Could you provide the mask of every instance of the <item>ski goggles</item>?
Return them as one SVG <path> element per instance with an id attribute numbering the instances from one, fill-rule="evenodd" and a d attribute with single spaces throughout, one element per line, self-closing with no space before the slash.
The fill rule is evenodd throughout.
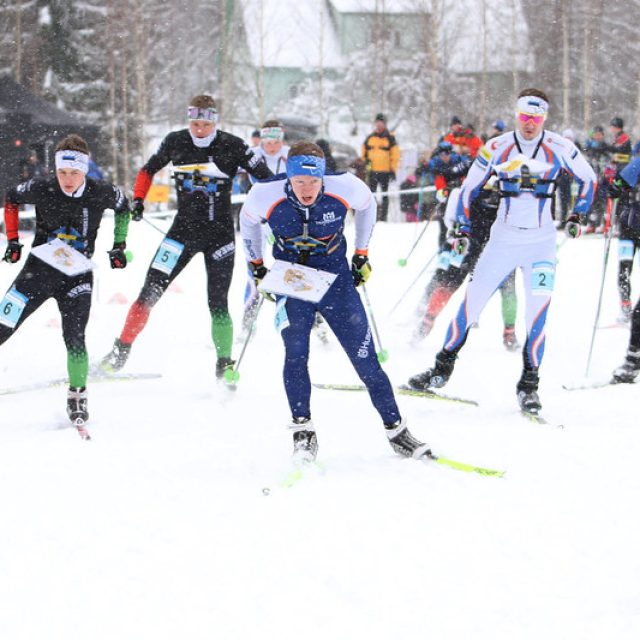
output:
<path id="1" fill-rule="evenodd" d="M 201 120 L 210 122 L 217 123 L 219 116 L 217 110 L 214 108 L 204 108 L 189 106 L 187 111 L 188 115 L 188 119 L 191 121 Z"/>
<path id="2" fill-rule="evenodd" d="M 266 127 L 261 129 L 261 140 L 282 141 L 284 138 L 284 132 L 283 128 L 279 127 Z"/>
<path id="3" fill-rule="evenodd" d="M 518 120 L 524 123 L 531 121 L 537 125 L 541 124 L 545 121 L 546 117 L 545 115 L 539 114 L 536 115 L 522 112 L 518 112 L 517 115 Z"/>
<path id="4" fill-rule="evenodd" d="M 289 157 L 287 161 L 287 174 L 288 178 L 301 175 L 306 175 L 321 178 L 324 176 L 326 163 L 324 158 L 308 155 L 297 156 Z"/>

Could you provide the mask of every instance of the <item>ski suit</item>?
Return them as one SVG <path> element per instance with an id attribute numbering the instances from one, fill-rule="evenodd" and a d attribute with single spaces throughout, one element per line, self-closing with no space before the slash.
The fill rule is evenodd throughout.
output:
<path id="1" fill-rule="evenodd" d="M 595 173 L 575 145 L 558 134 L 543 130 L 539 136 L 528 141 L 518 132 L 510 131 L 489 141 L 480 151 L 468 174 L 462 189 L 458 209 L 458 218 L 462 225 L 469 225 L 470 205 L 493 172 L 497 174 L 501 197 L 496 220 L 491 229 L 490 238 L 477 263 L 458 312 L 449 327 L 443 350 L 454 355 L 463 347 L 470 328 L 478 319 L 488 300 L 499 285 L 515 268 L 521 267 L 524 278 L 527 338 L 523 351 L 524 370 L 537 369 L 542 361 L 545 343 L 545 324 L 554 284 L 556 261 L 556 232 L 551 208 L 554 180 L 562 169 L 569 171 L 580 181 L 581 188 L 574 212 L 585 216 L 592 202 L 596 186 Z M 533 167 L 537 161 L 544 163 L 544 169 L 532 177 L 528 170 L 527 157 Z"/>
<path id="2" fill-rule="evenodd" d="M 630 278 L 635 254 L 640 248 L 640 157 L 636 157 L 619 172 L 619 177 L 627 183 L 631 190 L 625 199 L 619 201 L 620 210 L 618 211 L 619 229 L 618 245 L 619 261 L 618 286 L 621 300 L 630 304 L 631 287 Z M 640 298 L 632 311 L 631 346 L 636 350 L 640 349 Z"/>
<path id="3" fill-rule="evenodd" d="M 310 403 L 311 387 L 308 366 L 310 333 L 316 312 L 320 312 L 333 331 L 369 392 L 373 404 L 385 424 L 396 422 L 400 417 L 390 382 L 378 361 L 371 331 L 363 305 L 357 292 L 346 256 L 346 243 L 343 230 L 349 208 L 355 211 L 356 237 L 356 251 L 366 253 L 376 216 L 376 204 L 371 192 L 363 182 L 351 174 L 324 175 L 323 188 L 314 204 L 308 208 L 301 205 L 293 193 L 288 180 L 280 177 L 256 184 L 249 194 L 241 212 L 241 232 L 248 261 L 260 260 L 263 256 L 261 223 L 267 223 L 275 237 L 272 255 L 275 259 L 302 264 L 336 274 L 337 278 L 319 302 L 314 303 L 289 297 L 278 297 L 278 305 L 288 318 L 288 325 L 281 332 L 285 348 L 284 384 L 293 418 L 311 417 Z"/>
<path id="4" fill-rule="evenodd" d="M 30 180 L 8 190 L 5 203 L 5 226 L 8 240 L 18 240 L 18 207 L 23 204 L 35 204 L 36 228 L 32 248 L 59 238 L 87 257 L 93 256 L 96 237 L 105 209 L 113 209 L 115 213 L 114 243 L 125 243 L 129 220 L 129 203 L 120 189 L 112 185 L 87 178 L 83 188 L 70 197 L 61 190 L 56 178 Z M 71 387 L 85 387 L 88 370 L 88 358 L 85 341 L 85 329 L 90 315 L 93 274 L 91 270 L 72 276 L 66 274 L 31 254 L 0 305 L 0 344 L 4 343 L 32 313 L 51 297 L 56 300 L 61 316 L 63 337 L 67 351 L 67 368 Z"/>
<path id="5" fill-rule="evenodd" d="M 130 309 L 120 337 L 122 343 L 130 345 L 144 328 L 152 309 L 172 282 L 198 252 L 203 252 L 207 277 L 208 304 L 212 321 L 212 337 L 218 358 L 228 358 L 231 353 L 233 334 L 232 322 L 228 312 L 227 297 L 233 271 L 235 251 L 235 238 L 230 199 L 233 178 L 240 166 L 258 179 L 270 177 L 271 173 L 262 159 L 256 156 L 241 138 L 217 129 L 212 141 L 205 147 L 196 146 L 187 128 L 167 135 L 156 152 L 139 171 L 134 186 L 134 199 L 144 199 L 151 185 L 153 175 L 171 162 L 175 167 L 194 165 L 215 165 L 217 177 L 208 182 L 208 190 L 198 187 L 189 179 L 176 179 L 178 210 L 174 220 L 152 261 L 139 296 Z"/>

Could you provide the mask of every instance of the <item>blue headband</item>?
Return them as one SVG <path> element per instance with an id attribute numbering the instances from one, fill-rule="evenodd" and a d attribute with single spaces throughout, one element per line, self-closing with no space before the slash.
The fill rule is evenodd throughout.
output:
<path id="1" fill-rule="evenodd" d="M 319 178 L 323 178 L 325 171 L 325 159 L 316 156 L 306 155 L 299 155 L 297 156 L 289 157 L 287 161 L 287 174 L 288 178 L 300 175 L 307 175 Z"/>

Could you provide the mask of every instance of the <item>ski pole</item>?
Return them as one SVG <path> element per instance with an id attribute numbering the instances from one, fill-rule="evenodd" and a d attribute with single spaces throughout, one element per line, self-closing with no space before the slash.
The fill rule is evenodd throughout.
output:
<path id="1" fill-rule="evenodd" d="M 151 222 L 148 218 L 143 216 L 142 219 L 144 221 L 150 226 L 157 231 L 162 235 L 165 236 L 167 232 L 163 230 L 158 226 Z"/>
<path id="2" fill-rule="evenodd" d="M 260 298 L 256 307 L 251 325 L 250 326 L 243 344 L 239 357 L 233 369 L 226 369 L 224 376 L 226 381 L 232 383 L 236 382 L 240 379 L 239 369 L 245 353 L 253 333 L 259 314 L 266 296 L 260 294 Z"/>
<path id="3" fill-rule="evenodd" d="M 378 360 L 380 363 L 385 362 L 388 358 L 388 352 L 383 348 L 373 313 L 373 312 L 368 294 L 365 284 L 363 282 L 362 289 L 366 304 L 369 320 L 374 333 L 375 341 L 377 342 Z"/>
<path id="4" fill-rule="evenodd" d="M 605 240 L 602 277 L 600 287 L 596 315 L 593 327 L 591 341 L 587 361 L 585 373 L 585 377 L 588 377 L 596 334 L 601 310 L 606 273 L 611 242 L 615 225 L 615 218 L 618 200 L 609 199 L 607 215 L 610 221 L 610 225 L 605 236 Z"/>
<path id="5" fill-rule="evenodd" d="M 427 262 L 419 273 L 416 277 L 411 283 L 400 297 L 395 304 L 391 309 L 388 314 L 389 317 L 405 298 L 409 292 L 422 276 L 425 272 L 429 266 L 438 255 L 439 251 L 436 251 Z"/>
<path id="6" fill-rule="evenodd" d="M 408 260 L 414 251 L 427 230 L 431 221 L 433 217 L 433 213 L 428 219 L 427 217 L 426 223 L 423 228 L 418 237 L 409 251 L 406 257 L 398 259 L 398 265 L 402 267 L 407 265 Z"/>

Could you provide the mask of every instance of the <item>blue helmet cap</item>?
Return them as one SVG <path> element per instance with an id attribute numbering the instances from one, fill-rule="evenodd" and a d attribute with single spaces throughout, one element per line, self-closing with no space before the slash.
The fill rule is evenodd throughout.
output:
<path id="1" fill-rule="evenodd" d="M 453 149 L 453 147 L 451 143 L 447 141 L 443 140 L 438 143 L 438 153 L 451 153 Z"/>
<path id="2" fill-rule="evenodd" d="M 498 119 L 493 123 L 493 127 L 497 130 L 502 132 L 505 128 L 505 124 L 503 120 L 502 119 Z"/>

